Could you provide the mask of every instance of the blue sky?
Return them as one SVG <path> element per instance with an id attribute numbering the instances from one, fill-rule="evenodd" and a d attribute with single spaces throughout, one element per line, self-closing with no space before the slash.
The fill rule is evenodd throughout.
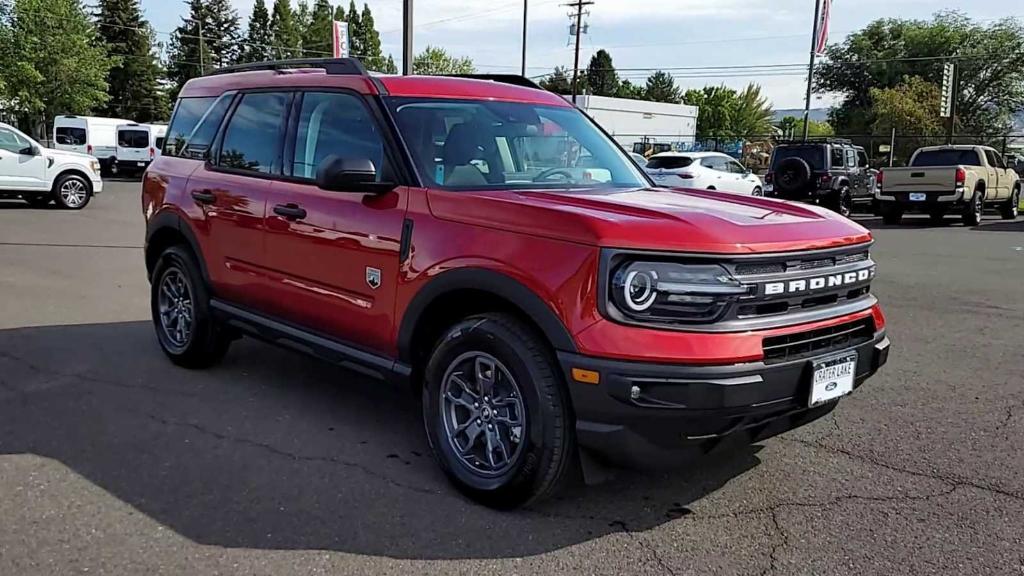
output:
<path id="1" fill-rule="evenodd" d="M 806 63 L 808 55 L 814 0 L 596 0 L 589 13 L 590 32 L 583 37 L 581 67 L 598 48 L 609 50 L 617 68 L 684 67 Z M 457 55 L 471 57 L 482 72 L 519 72 L 522 16 L 522 0 L 492 0 L 483 4 L 460 0 L 415 0 L 415 45 L 418 51 L 429 44 L 440 46 Z M 886 17 L 927 18 L 938 10 L 957 9 L 978 20 L 992 20 L 1007 16 L 1024 17 L 1024 4 L 994 0 L 834 0 L 831 41 L 839 41 L 846 34 L 875 19 Z M 528 75 L 548 73 L 556 65 L 572 67 L 572 49 L 569 45 L 567 9 L 563 0 L 529 0 Z M 720 82 L 738 88 L 753 80 L 760 83 L 777 108 L 803 107 L 803 76 L 784 76 L 709 78 L 680 77 L 677 82 L 685 88 Z M 366 0 L 373 12 L 385 50 L 400 60 L 402 0 Z M 172 31 L 187 9 L 184 0 L 141 0 L 145 14 L 158 32 Z M 254 0 L 233 0 L 245 24 Z M 826 95 L 815 99 L 815 107 L 830 105 L 832 99 Z M 639 82 L 647 72 L 623 72 Z"/>

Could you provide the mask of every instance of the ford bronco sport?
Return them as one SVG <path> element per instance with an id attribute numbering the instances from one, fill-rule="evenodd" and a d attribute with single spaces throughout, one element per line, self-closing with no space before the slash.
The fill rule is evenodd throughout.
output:
<path id="1" fill-rule="evenodd" d="M 165 146 L 144 177 L 142 205 L 147 224 L 145 259 L 152 286 L 152 313 L 159 345 L 175 364 L 197 368 L 213 364 L 239 335 L 250 335 L 301 350 L 380 379 L 412 384 L 421 396 L 425 433 L 442 469 L 461 491 L 490 506 L 511 507 L 537 500 L 555 490 L 581 462 L 669 462 L 687 449 L 706 450 L 734 433 L 756 441 L 822 417 L 886 362 L 889 347 L 883 314 L 869 289 L 875 274 L 869 231 L 822 208 L 724 193 L 659 189 L 598 126 L 560 97 L 512 79 L 370 76 L 355 59 L 268 62 L 233 68 L 187 82 L 180 94 Z"/>

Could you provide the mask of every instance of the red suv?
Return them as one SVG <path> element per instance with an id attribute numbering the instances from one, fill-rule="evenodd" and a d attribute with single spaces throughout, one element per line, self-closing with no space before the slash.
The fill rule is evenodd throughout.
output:
<path id="1" fill-rule="evenodd" d="M 657 188 L 601 128 L 559 96 L 528 86 L 523 78 L 373 77 L 355 60 L 281 61 L 231 68 L 189 82 L 181 91 L 163 152 L 144 175 L 143 210 L 148 225 L 145 258 L 152 286 L 152 313 L 160 346 L 175 364 L 199 368 L 220 360 L 232 340 L 246 334 L 315 355 L 382 380 L 410 383 L 422 396 L 424 427 L 439 464 L 457 487 L 480 502 L 499 507 L 519 506 L 550 494 L 586 454 L 617 462 L 665 464 L 739 433 L 756 441 L 818 419 L 886 362 L 889 347 L 883 315 L 869 288 L 875 273 L 869 231 L 822 208 L 718 192 Z"/>

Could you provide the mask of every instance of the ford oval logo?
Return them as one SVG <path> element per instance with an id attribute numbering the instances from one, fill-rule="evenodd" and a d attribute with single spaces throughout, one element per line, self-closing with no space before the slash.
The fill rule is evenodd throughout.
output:
<path id="1" fill-rule="evenodd" d="M 830 382 L 825 386 L 825 390 L 830 392 L 836 389 L 838 384 L 836 383 L 838 382 Z"/>

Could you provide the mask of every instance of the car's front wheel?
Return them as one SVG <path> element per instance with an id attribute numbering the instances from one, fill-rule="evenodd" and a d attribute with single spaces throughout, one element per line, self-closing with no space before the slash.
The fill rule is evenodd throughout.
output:
<path id="1" fill-rule="evenodd" d="M 203 368 L 214 364 L 222 358 L 228 349 L 231 338 L 209 313 L 209 295 L 195 260 L 190 251 L 181 246 L 172 246 L 161 255 L 154 270 L 151 288 L 151 310 L 158 340 L 163 351 L 174 363 L 187 368 Z"/>
<path id="2" fill-rule="evenodd" d="M 566 477 L 574 457 L 574 432 L 568 399 L 556 362 L 538 334 L 518 319 L 504 314 L 484 314 L 467 318 L 451 327 L 438 342 L 426 369 L 423 393 L 423 417 L 429 442 L 442 469 L 457 488 L 476 501 L 495 508 L 513 508 L 541 499 L 553 493 Z"/>
<path id="3" fill-rule="evenodd" d="M 75 210 L 79 210 L 85 207 L 89 202 L 92 196 L 91 184 L 83 177 L 76 174 L 65 174 L 57 179 L 52 189 L 53 197 L 58 206 L 64 209 Z"/>

